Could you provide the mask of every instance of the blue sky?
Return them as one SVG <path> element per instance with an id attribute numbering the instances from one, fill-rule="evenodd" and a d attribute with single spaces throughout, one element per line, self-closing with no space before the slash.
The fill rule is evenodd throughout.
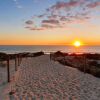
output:
<path id="1" fill-rule="evenodd" d="M 1 0 L 0 3 L 0 13 L 1 11 L 0 19 L 1 25 L 0 23 L 1 28 L 3 24 L 4 28 L 13 27 L 15 25 L 19 26 L 18 27 L 22 25 L 23 23 L 24 25 L 24 21 L 31 18 L 33 15 L 38 15 L 45 11 L 45 10 L 49 5 L 54 3 L 55 2 L 57 1 L 53 0 L 42 0 L 42 3 L 37 0 Z M 17 4 L 16 5 L 16 1 L 19 3 Z M 6 26 L 8 27 L 5 27 Z M 15 28 L 16 30 L 16 27 Z"/>

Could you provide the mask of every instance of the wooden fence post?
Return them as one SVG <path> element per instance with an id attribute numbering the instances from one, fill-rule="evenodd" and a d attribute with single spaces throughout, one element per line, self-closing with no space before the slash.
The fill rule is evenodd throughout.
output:
<path id="1" fill-rule="evenodd" d="M 15 71 L 17 71 L 17 55 L 15 55 Z"/>
<path id="2" fill-rule="evenodd" d="M 84 74 L 86 70 L 85 68 L 87 64 L 86 63 L 86 57 L 84 53 Z"/>
<path id="3" fill-rule="evenodd" d="M 51 51 L 50 53 L 50 61 L 51 59 Z"/>
<path id="4" fill-rule="evenodd" d="M 22 55 L 20 55 L 20 60 L 22 63 Z"/>
<path id="5" fill-rule="evenodd" d="M 19 53 L 19 61 L 21 65 L 21 55 Z"/>
<path id="6" fill-rule="evenodd" d="M 19 61 L 19 67 L 20 65 L 20 54 L 18 55 Z"/>
<path id="7" fill-rule="evenodd" d="M 18 65 L 19 67 L 19 54 L 17 54 Z"/>
<path id="8" fill-rule="evenodd" d="M 7 79 L 9 83 L 10 81 L 10 74 L 9 63 L 9 54 L 7 57 Z"/>

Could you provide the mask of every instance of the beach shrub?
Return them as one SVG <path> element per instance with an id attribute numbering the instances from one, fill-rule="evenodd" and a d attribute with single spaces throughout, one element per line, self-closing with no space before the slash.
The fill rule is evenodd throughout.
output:
<path id="1" fill-rule="evenodd" d="M 58 51 L 54 53 L 55 57 L 64 56 L 64 54 L 60 51 Z"/>
<path id="2" fill-rule="evenodd" d="M 78 66 L 78 70 L 82 71 L 83 73 L 84 69 L 84 66 L 80 66 L 79 68 Z"/>
<path id="3" fill-rule="evenodd" d="M 96 75 L 96 73 L 97 71 L 95 66 L 91 66 L 90 70 L 90 74 L 94 75 L 95 77 Z"/>
<path id="4" fill-rule="evenodd" d="M 39 52 L 34 53 L 34 57 L 44 55 L 44 52 L 41 51 Z"/>
<path id="5" fill-rule="evenodd" d="M 100 54 L 86 54 L 86 58 L 96 60 L 100 60 Z"/>
<path id="6" fill-rule="evenodd" d="M 94 66 L 100 68 L 100 64 L 96 61 L 93 61 L 89 62 L 90 67 L 91 66 Z"/>
<path id="7" fill-rule="evenodd" d="M 71 66 L 72 66 L 67 60 L 63 59 L 62 60 L 58 60 L 58 62 L 64 65 Z"/>
<path id="8" fill-rule="evenodd" d="M 8 59 L 7 58 L 7 54 L 5 53 L 0 52 L 0 61 Z"/>
<path id="9" fill-rule="evenodd" d="M 100 68 L 96 70 L 96 77 L 100 77 Z"/>
<path id="10" fill-rule="evenodd" d="M 0 67 L 6 67 L 6 62 L 4 61 L 0 61 Z"/>
<path id="11" fill-rule="evenodd" d="M 99 59 L 99 55 L 97 54 L 77 54 L 79 55 L 72 53 L 74 54 L 69 55 L 65 57 L 63 53 L 59 51 L 55 53 L 54 53 L 53 57 L 60 63 L 64 65 L 70 66 L 71 67 L 76 68 L 81 71 L 87 73 L 91 74 L 97 77 L 100 77 L 100 65 L 96 59 Z M 90 58 L 90 62 L 89 60 Z M 60 59 L 57 59 L 58 58 Z"/>

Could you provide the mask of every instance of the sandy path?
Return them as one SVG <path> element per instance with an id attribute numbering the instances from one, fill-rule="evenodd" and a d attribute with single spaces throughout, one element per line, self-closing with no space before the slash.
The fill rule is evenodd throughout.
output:
<path id="1" fill-rule="evenodd" d="M 21 65 L 15 76 L 15 82 L 11 83 L 11 86 L 13 86 L 12 90 L 15 90 L 15 92 L 10 98 L 10 100 L 48 100 L 100 100 L 100 79 L 88 74 L 85 74 L 81 72 L 76 69 L 70 67 L 64 66 L 56 62 L 50 60 L 48 55 L 44 55 L 39 57 L 34 58 L 30 58 L 26 59 L 23 60 Z"/>

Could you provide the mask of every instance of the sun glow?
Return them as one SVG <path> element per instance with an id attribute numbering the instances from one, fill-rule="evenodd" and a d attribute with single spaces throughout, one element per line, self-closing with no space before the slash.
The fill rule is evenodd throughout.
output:
<path id="1" fill-rule="evenodd" d="M 75 47 L 80 47 L 82 45 L 80 41 L 75 41 L 74 44 Z"/>

